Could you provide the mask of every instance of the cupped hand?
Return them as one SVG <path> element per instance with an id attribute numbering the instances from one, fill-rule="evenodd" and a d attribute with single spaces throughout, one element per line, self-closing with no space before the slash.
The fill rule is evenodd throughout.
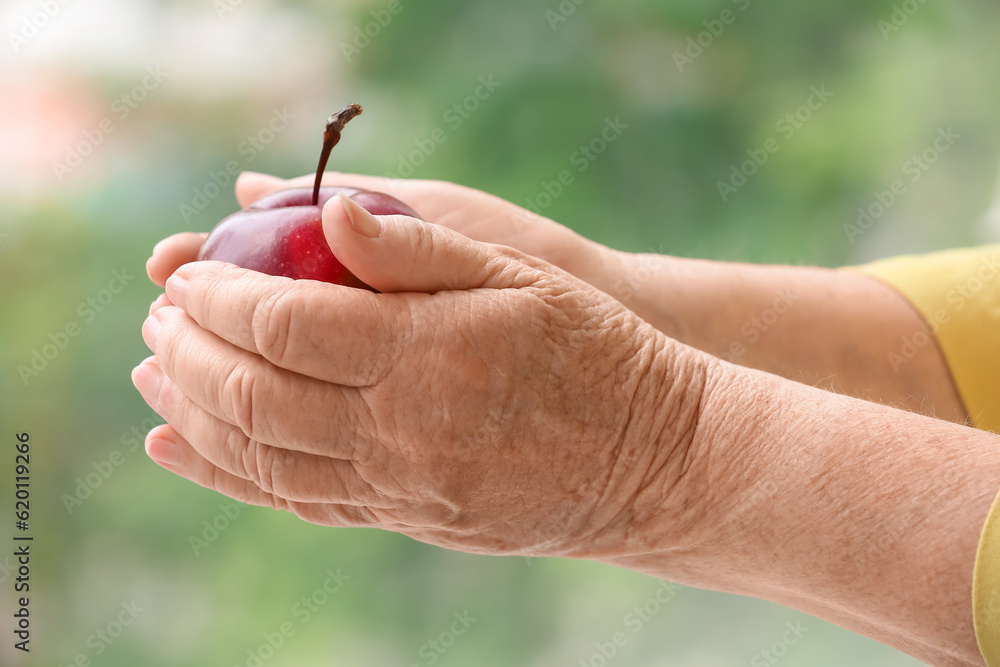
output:
<path id="1" fill-rule="evenodd" d="M 332 199 L 323 210 L 324 231 L 344 265 L 382 294 L 316 282 L 268 276 L 218 262 L 193 262 L 178 268 L 142 329 L 153 355 L 133 371 L 134 381 L 147 401 L 168 423 L 147 435 L 147 453 L 167 470 L 242 501 L 291 511 L 307 521 L 334 526 L 370 526 L 396 531 L 429 543 L 470 552 L 594 557 L 650 548 L 649 525 L 681 530 L 690 511 L 685 482 L 707 371 L 702 356 L 668 339 L 609 296 L 545 262 L 510 248 L 476 242 L 447 228 L 401 216 L 372 216 L 348 200 Z M 438 211 L 415 199 L 412 205 L 431 215 Z"/>
<path id="2" fill-rule="evenodd" d="M 580 236 L 565 226 L 487 193 L 445 181 L 400 179 L 332 172 L 324 174 L 324 184 L 358 187 L 387 193 L 409 204 L 427 220 L 453 229 L 474 240 L 513 247 L 527 254 L 538 257 L 571 273 L 610 293 L 614 282 L 621 277 L 623 260 L 620 253 Z M 157 245 L 147 265 L 147 271 L 154 282 L 161 286 L 178 266 L 194 259 L 207 234 L 189 233 L 173 235 Z M 254 172 L 243 172 L 236 182 L 236 198 L 242 208 L 275 191 L 295 187 L 312 187 L 314 176 L 310 175 L 288 180 Z"/>

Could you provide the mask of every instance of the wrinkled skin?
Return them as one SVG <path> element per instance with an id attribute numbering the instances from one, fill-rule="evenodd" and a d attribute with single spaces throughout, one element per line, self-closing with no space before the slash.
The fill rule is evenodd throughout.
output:
<path id="1" fill-rule="evenodd" d="M 200 484 L 246 502 L 290 510 L 307 521 L 334 526 L 372 526 L 400 532 L 429 543 L 470 552 L 589 557 L 643 551 L 671 513 L 680 534 L 687 486 L 681 482 L 690 461 L 707 370 L 700 354 L 671 341 L 608 295 L 546 262 L 506 247 L 477 243 L 447 228 L 401 216 L 380 217 L 376 239 L 355 231 L 350 218 L 364 213 L 334 199 L 324 209 L 324 231 L 348 269 L 384 294 L 259 274 L 219 262 L 195 262 L 179 267 L 142 331 L 154 355 L 135 371 L 136 382 L 147 401 L 169 424 L 148 434 L 146 451 L 161 465 Z M 187 235 L 161 243 L 149 264 L 155 281 L 197 252 L 197 237 Z M 434 220 L 435 209 L 412 197 L 408 202 Z"/>
<path id="2" fill-rule="evenodd" d="M 885 406 L 896 404 L 962 421 L 967 416 L 936 346 L 905 378 L 877 362 L 902 337 L 925 326 L 903 297 L 872 279 L 805 267 L 762 267 L 617 254 L 494 197 L 452 184 L 332 174 L 329 182 L 387 191 L 464 236 L 404 219 L 384 219 L 366 228 L 336 204 L 325 210 L 324 233 L 353 271 L 386 294 L 360 296 L 355 290 L 268 278 L 219 264 L 181 265 L 194 259 L 205 235 L 181 234 L 158 244 L 146 268 L 159 286 L 177 269 L 142 332 L 157 354 L 136 373 L 137 385 L 170 424 L 149 432 L 146 452 L 174 472 L 239 499 L 293 510 L 305 518 L 333 525 L 375 525 L 464 551 L 588 557 L 686 584 L 772 600 L 865 634 L 935 665 L 983 665 L 973 625 L 972 579 L 977 543 L 1000 477 L 997 436 Z M 741 325 L 772 305 L 775 291 L 792 285 L 801 297 L 743 362 L 796 379 L 838 377 L 844 396 L 718 360 L 649 330 L 649 322 L 705 351 L 724 350 L 742 335 Z M 289 182 L 244 173 L 236 187 L 241 204 L 288 186 Z M 536 258 L 468 239 L 516 246 Z M 578 278 L 621 299 L 637 316 Z M 874 549 L 889 534 L 894 546 Z"/>

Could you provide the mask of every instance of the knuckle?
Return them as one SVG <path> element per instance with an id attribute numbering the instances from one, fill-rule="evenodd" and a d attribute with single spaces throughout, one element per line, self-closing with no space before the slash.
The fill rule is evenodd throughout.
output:
<path id="1" fill-rule="evenodd" d="M 374 504 L 380 500 L 379 493 L 365 480 L 360 476 L 354 467 L 354 463 L 348 461 L 335 466 L 335 474 L 340 485 L 344 489 L 345 502 L 367 505 Z"/>
<path id="2" fill-rule="evenodd" d="M 265 358 L 278 365 L 283 365 L 289 355 L 289 343 L 291 339 L 291 327 L 302 305 L 295 292 L 286 287 L 282 287 L 255 305 L 251 315 L 250 330 L 255 349 Z"/>
<path id="3" fill-rule="evenodd" d="M 189 298 L 189 313 L 193 319 L 201 323 L 211 323 L 215 314 L 217 301 L 226 299 L 227 289 L 227 283 L 221 271 L 222 265 L 198 273 L 196 278 L 190 282 L 190 287 L 193 297 L 196 293 L 198 298 Z"/>
<path id="4" fill-rule="evenodd" d="M 497 246 L 487 259 L 482 268 L 483 281 L 498 284 L 504 284 L 513 288 L 518 288 L 530 286 L 536 282 L 536 273 L 530 265 L 524 261 L 525 257 L 520 251 L 504 246 Z"/>
<path id="5" fill-rule="evenodd" d="M 430 225 L 426 228 L 422 225 L 412 224 L 405 227 L 412 238 L 412 249 L 413 251 L 411 256 L 415 266 L 421 266 L 432 260 L 436 250 L 434 226 Z M 431 233 L 426 232 L 431 229 Z"/>
<path id="6" fill-rule="evenodd" d="M 361 506 L 343 505 L 333 505 L 331 509 L 334 517 L 336 518 L 337 524 L 346 527 L 358 527 L 375 526 L 380 524 L 378 516 L 369 508 Z"/>
<path id="7" fill-rule="evenodd" d="M 238 428 L 230 428 L 226 435 L 222 451 L 224 456 L 221 461 L 224 468 L 244 479 L 251 479 L 251 470 L 247 465 L 247 458 L 249 453 L 255 445 L 255 441 L 251 440 Z"/>
<path id="8" fill-rule="evenodd" d="M 490 246 L 494 254 L 506 260 L 514 260 L 521 261 L 526 257 L 525 253 L 510 246 L 496 244 Z M 494 263 L 497 260 L 493 259 Z"/>
<path id="9" fill-rule="evenodd" d="M 405 356 L 410 352 L 412 342 L 415 338 L 415 315 L 412 307 L 403 300 L 393 299 L 391 303 L 383 299 L 372 301 L 371 308 L 376 313 L 375 320 L 383 324 L 371 337 L 371 344 L 368 349 L 369 353 L 352 365 L 352 370 L 356 375 L 356 386 L 361 389 L 383 384 L 401 365 Z M 316 342 L 316 349 L 320 349 L 322 343 Z"/>
<path id="10" fill-rule="evenodd" d="M 179 389 L 169 377 L 164 377 L 161 383 L 157 399 L 158 412 L 164 419 L 173 418 L 186 421 L 190 419 L 194 406 L 188 399 L 187 401 Z"/>
<path id="11" fill-rule="evenodd" d="M 177 308 L 157 314 L 160 321 L 160 329 L 157 335 L 154 353 L 159 360 L 166 376 L 174 378 L 190 373 L 191 364 L 203 359 L 203 352 L 198 347 L 196 339 L 192 335 L 192 321 Z"/>
<path id="12" fill-rule="evenodd" d="M 255 376 L 251 369 L 242 363 L 238 363 L 229 372 L 222 385 L 221 405 L 228 405 L 236 426 L 249 438 L 255 440 L 259 439 L 258 429 L 255 422 L 257 412 L 256 405 L 259 400 L 256 395 L 259 390 Z"/>
<path id="13" fill-rule="evenodd" d="M 242 459 L 242 465 L 248 479 L 258 486 L 264 493 L 275 494 L 274 474 L 276 459 L 276 453 L 275 449 L 265 444 L 252 440 L 243 452 Z"/>
<path id="14" fill-rule="evenodd" d="M 400 367 L 400 360 L 403 355 L 403 344 L 397 340 L 393 340 L 389 345 L 383 346 L 374 359 L 372 365 L 371 370 L 367 379 L 367 385 L 372 386 L 384 383 L 388 378 L 394 369 Z"/>
<path id="15" fill-rule="evenodd" d="M 168 313 L 162 312 L 156 315 L 160 322 L 160 328 L 158 333 L 157 333 L 154 352 L 158 358 L 168 363 L 178 356 L 178 348 L 181 343 L 180 328 L 176 323 L 178 318 L 168 316 Z"/>
<path id="16" fill-rule="evenodd" d="M 273 493 L 267 495 L 269 501 L 270 507 L 276 510 L 290 512 L 294 512 L 293 503 L 284 498 Z"/>

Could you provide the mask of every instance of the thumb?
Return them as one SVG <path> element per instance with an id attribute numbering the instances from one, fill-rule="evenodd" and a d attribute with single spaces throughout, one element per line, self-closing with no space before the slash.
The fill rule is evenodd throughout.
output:
<path id="1" fill-rule="evenodd" d="M 341 194 L 329 200 L 323 208 L 322 221 L 327 242 L 343 265 L 364 282 L 381 292 L 417 292 L 432 293 L 445 290 L 515 287 L 518 261 L 500 252 L 496 247 L 473 241 L 448 228 L 404 215 L 373 215 L 352 199 Z"/>

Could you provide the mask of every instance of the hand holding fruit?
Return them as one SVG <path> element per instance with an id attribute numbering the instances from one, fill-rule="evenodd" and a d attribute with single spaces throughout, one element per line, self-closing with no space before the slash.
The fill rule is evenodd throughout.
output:
<path id="1" fill-rule="evenodd" d="M 174 273 L 142 329 L 153 353 L 133 374 L 146 401 L 170 423 L 149 433 L 146 451 L 165 468 L 243 501 L 291 510 L 307 520 L 332 525 L 370 525 L 398 531 L 425 541 L 468 551 L 586 556 L 645 549 L 651 539 L 632 518 L 655 524 L 663 498 L 677 486 L 674 475 L 689 446 L 706 369 L 700 356 L 669 341 L 615 300 L 547 263 L 505 247 L 480 244 L 453 231 L 421 221 L 405 203 L 371 190 L 390 189 L 429 213 L 428 218 L 495 241 L 509 241 L 586 268 L 586 254 L 600 248 L 563 227 L 489 195 L 449 184 L 338 176 L 342 197 L 319 185 L 326 157 L 335 140 L 328 132 L 313 189 L 289 189 L 262 176 L 240 179 L 240 201 L 247 207 L 220 224 L 210 237 L 184 233 L 159 244 L 147 266 L 158 285 Z M 289 277 L 370 287 L 387 293 L 379 295 Z M 195 257 L 228 261 L 189 263 Z M 274 276 L 238 269 L 233 263 Z"/>
<path id="2" fill-rule="evenodd" d="M 544 262 L 506 248 L 477 243 L 443 227 L 402 216 L 372 216 L 350 199 L 333 199 L 323 208 L 323 229 L 342 262 L 358 278 L 384 294 L 255 273 L 219 262 L 194 262 L 181 267 L 167 283 L 168 303 L 156 308 L 143 327 L 144 337 L 155 354 L 137 369 L 134 380 L 151 406 L 170 423 L 149 433 L 146 451 L 169 470 L 240 500 L 293 511 L 306 520 L 329 525 L 367 525 L 397 531 L 434 544 L 476 552 L 590 556 L 648 547 L 644 523 L 660 515 L 665 497 L 684 496 L 677 474 L 688 453 L 706 368 L 701 356 L 668 340 L 610 297 Z M 679 532 L 689 527 L 679 520 L 670 529 Z"/>
<path id="3" fill-rule="evenodd" d="M 350 105 L 329 118 L 316 174 L 288 181 L 247 171 L 238 179 L 236 195 L 243 210 L 223 220 L 209 236 L 189 233 L 176 234 L 158 244 L 146 268 L 152 280 L 160 286 L 178 266 L 194 259 L 218 259 L 270 274 L 362 286 L 354 277 L 344 271 L 320 233 L 320 209 L 336 194 L 349 196 L 375 215 L 400 214 L 418 217 L 448 226 L 475 240 L 510 246 L 554 264 L 607 291 L 625 268 L 624 255 L 582 237 L 563 226 L 489 194 L 447 182 L 393 179 L 337 173 L 323 177 L 327 160 L 345 124 L 362 112 L 358 105 Z M 387 193 L 399 196 L 423 213 L 419 216 L 411 207 Z M 320 188 L 322 180 L 337 185 Z"/>
<path id="4" fill-rule="evenodd" d="M 372 213 L 385 215 L 398 214 L 419 217 L 409 206 L 387 195 L 356 188 L 336 187 L 320 188 L 321 181 L 331 150 L 338 142 L 344 125 L 363 111 L 359 105 L 352 104 L 331 116 L 327 122 L 321 154 L 312 191 L 303 188 L 282 190 L 255 201 L 241 211 L 226 218 L 211 232 L 198 253 L 198 259 L 221 260 L 271 275 L 302 279 L 310 279 L 356 287 L 366 287 L 337 260 L 323 234 L 321 219 L 321 209 L 333 196 L 350 197 Z"/>
<path id="5" fill-rule="evenodd" d="M 513 247 L 525 253 L 545 260 L 587 281 L 608 293 L 613 293 L 613 286 L 629 268 L 629 256 L 581 236 L 567 227 L 491 194 L 447 181 L 403 179 L 335 172 L 327 172 L 322 180 L 325 185 L 353 187 L 385 193 L 405 202 L 421 213 L 418 217 L 453 229 L 474 240 Z M 248 206 L 259 199 L 289 188 L 303 188 L 312 186 L 314 175 L 306 175 L 288 180 L 255 172 L 243 172 L 236 182 L 236 197 L 241 206 Z"/>
<path id="6" fill-rule="evenodd" d="M 603 280 L 582 258 L 608 258 L 567 230 L 486 195 L 447 184 L 399 181 L 388 186 L 427 216 L 466 235 L 404 215 L 373 216 L 350 197 L 333 197 L 321 208 L 321 232 L 347 271 L 382 294 L 311 281 L 263 275 L 221 262 L 191 262 L 204 241 L 203 235 L 178 235 L 157 246 L 147 268 L 159 285 L 177 268 L 143 326 L 143 338 L 155 353 L 132 373 L 145 400 L 169 422 L 147 434 L 146 450 L 163 468 L 241 500 L 287 510 L 321 525 L 380 527 L 445 547 L 479 553 L 586 557 L 694 585 L 770 599 L 818 615 L 938 663 L 978 661 L 969 600 L 976 539 L 997 486 L 996 437 L 733 366 L 671 340 L 605 293 L 537 258 L 467 237 L 507 243 Z M 690 273 L 661 272 L 645 302 L 668 304 L 677 293 L 691 302 L 685 318 L 698 332 L 760 312 L 784 280 L 819 298 L 795 306 L 809 330 L 823 329 L 797 349 L 815 359 L 816 341 L 826 339 L 857 357 L 857 337 L 837 335 L 838 322 L 871 321 L 843 304 L 862 304 L 881 315 L 905 306 L 905 316 L 888 321 L 908 328 L 914 315 L 905 302 L 888 302 L 865 281 L 831 279 L 829 272 L 687 262 Z M 797 315 L 783 316 L 773 358 L 795 362 Z M 909 521 L 903 548 L 871 552 L 872 539 L 903 518 Z M 237 189 L 244 205 L 283 185 L 260 175 L 242 178 Z M 340 175 L 341 186 L 364 186 L 387 181 Z M 959 591 L 935 605 L 919 604 L 943 591 Z M 865 576 L 858 578 L 858 555 L 864 555 Z M 281 193 L 283 205 L 304 194 Z M 851 376 L 852 367 L 836 368 L 835 376 Z M 916 581 L 907 572 L 934 573 Z M 612 258 L 603 276 L 616 273 Z"/>

